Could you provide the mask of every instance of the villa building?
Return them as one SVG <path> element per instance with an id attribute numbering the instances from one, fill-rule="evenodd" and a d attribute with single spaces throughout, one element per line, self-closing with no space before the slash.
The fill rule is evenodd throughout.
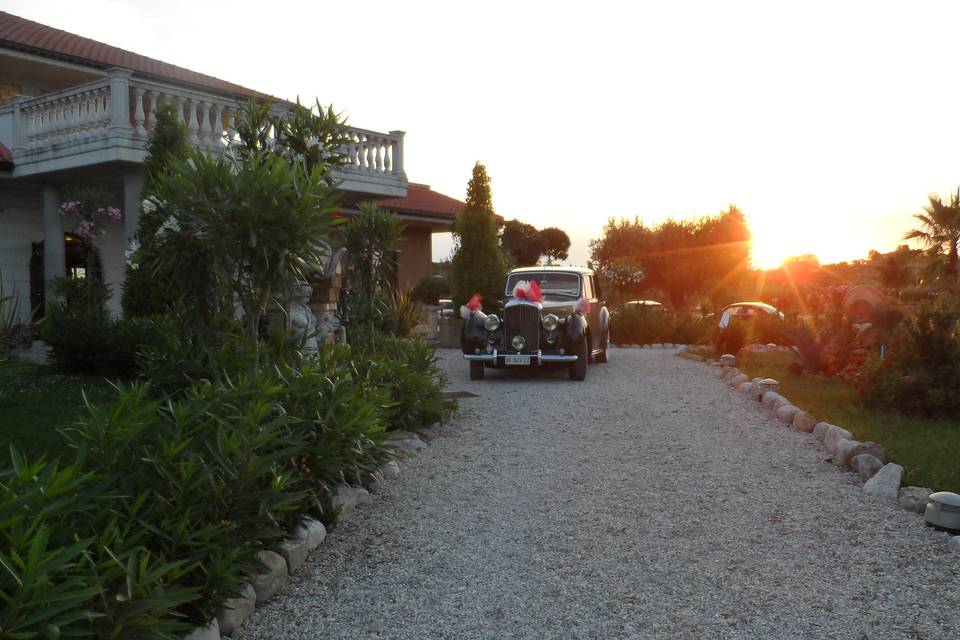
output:
<path id="1" fill-rule="evenodd" d="M 111 311 L 118 315 L 125 272 L 125 249 L 137 231 L 147 136 L 154 125 L 156 108 L 161 104 L 176 104 L 193 146 L 213 152 L 224 148 L 233 132 L 230 126 L 240 106 L 250 100 L 273 100 L 273 109 L 284 110 L 291 104 L 238 85 L 5 13 L 0 11 L 0 267 L 5 291 L 20 294 L 22 316 L 42 306 L 52 280 L 82 267 L 79 251 L 71 248 L 79 241 L 66 227 L 58 208 L 73 188 L 96 187 L 114 194 L 124 216 L 95 241 L 103 279 L 112 288 Z M 345 211 L 349 213 L 360 201 L 374 201 L 407 221 L 399 258 L 398 285 L 410 286 L 431 272 L 432 233 L 448 231 L 464 203 L 408 181 L 403 156 L 404 131 L 379 132 L 351 127 L 346 164 L 337 171 Z"/>

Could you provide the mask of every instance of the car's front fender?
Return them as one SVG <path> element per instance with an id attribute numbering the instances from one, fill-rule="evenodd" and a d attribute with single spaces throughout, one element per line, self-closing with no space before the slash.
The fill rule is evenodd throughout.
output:
<path id="1" fill-rule="evenodd" d="M 461 335 L 461 345 L 463 353 L 468 354 L 474 353 L 476 349 L 483 349 L 486 344 L 486 339 L 487 333 L 484 327 L 484 322 L 487 316 L 481 311 L 476 311 L 471 313 L 469 317 L 464 320 Z"/>
<path id="2" fill-rule="evenodd" d="M 565 324 L 565 329 L 564 333 L 565 343 L 567 349 L 578 347 L 585 336 L 587 329 L 587 320 L 581 313 L 574 313 L 567 317 Z"/>

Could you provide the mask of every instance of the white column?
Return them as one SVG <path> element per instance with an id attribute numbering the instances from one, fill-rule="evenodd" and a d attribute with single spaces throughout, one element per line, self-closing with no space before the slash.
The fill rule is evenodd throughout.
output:
<path id="1" fill-rule="evenodd" d="M 110 78 L 110 88 L 108 108 L 109 120 L 109 126 L 112 131 L 119 133 L 133 133 L 133 127 L 131 123 L 130 98 L 130 79 L 132 71 L 116 68 L 112 68 L 107 71 Z"/>
<path id="2" fill-rule="evenodd" d="M 388 132 L 390 135 L 396 137 L 396 141 L 393 146 L 392 171 L 393 174 L 404 175 L 404 159 L 403 148 L 405 133 L 406 132 L 397 130 Z"/>
<path id="3" fill-rule="evenodd" d="M 129 245 L 130 241 L 136 237 L 140 215 L 140 206 L 144 181 L 143 174 L 131 172 L 123 175 L 123 211 L 126 241 L 125 245 Z"/>
<path id="4" fill-rule="evenodd" d="M 42 188 L 42 212 L 44 231 L 44 276 L 47 300 L 53 300 L 53 279 L 65 277 L 65 249 L 62 219 L 59 209 L 61 203 L 59 189 L 53 184 L 44 184 Z"/>

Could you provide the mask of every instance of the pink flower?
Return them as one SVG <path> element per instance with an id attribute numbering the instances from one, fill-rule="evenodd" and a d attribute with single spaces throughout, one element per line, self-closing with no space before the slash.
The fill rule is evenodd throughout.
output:
<path id="1" fill-rule="evenodd" d="M 122 213 L 120 209 L 115 207 L 107 207 L 106 212 L 107 216 L 116 221 L 120 221 L 122 218 Z"/>

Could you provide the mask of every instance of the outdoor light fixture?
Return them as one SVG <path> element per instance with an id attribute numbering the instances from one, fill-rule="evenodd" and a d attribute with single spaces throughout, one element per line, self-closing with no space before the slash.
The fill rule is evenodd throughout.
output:
<path id="1" fill-rule="evenodd" d="M 520 351 L 524 348 L 525 344 L 525 338 L 521 335 L 517 335 L 512 338 L 511 344 L 516 351 Z"/>
<path id="2" fill-rule="evenodd" d="M 925 522 L 929 526 L 956 534 L 960 534 L 960 495 L 950 492 L 942 491 L 931 494 L 925 512 Z"/>
<path id="3" fill-rule="evenodd" d="M 497 330 L 500 325 L 500 321 L 498 316 L 492 314 L 488 315 L 484 321 L 484 326 L 486 330 L 492 332 Z"/>

